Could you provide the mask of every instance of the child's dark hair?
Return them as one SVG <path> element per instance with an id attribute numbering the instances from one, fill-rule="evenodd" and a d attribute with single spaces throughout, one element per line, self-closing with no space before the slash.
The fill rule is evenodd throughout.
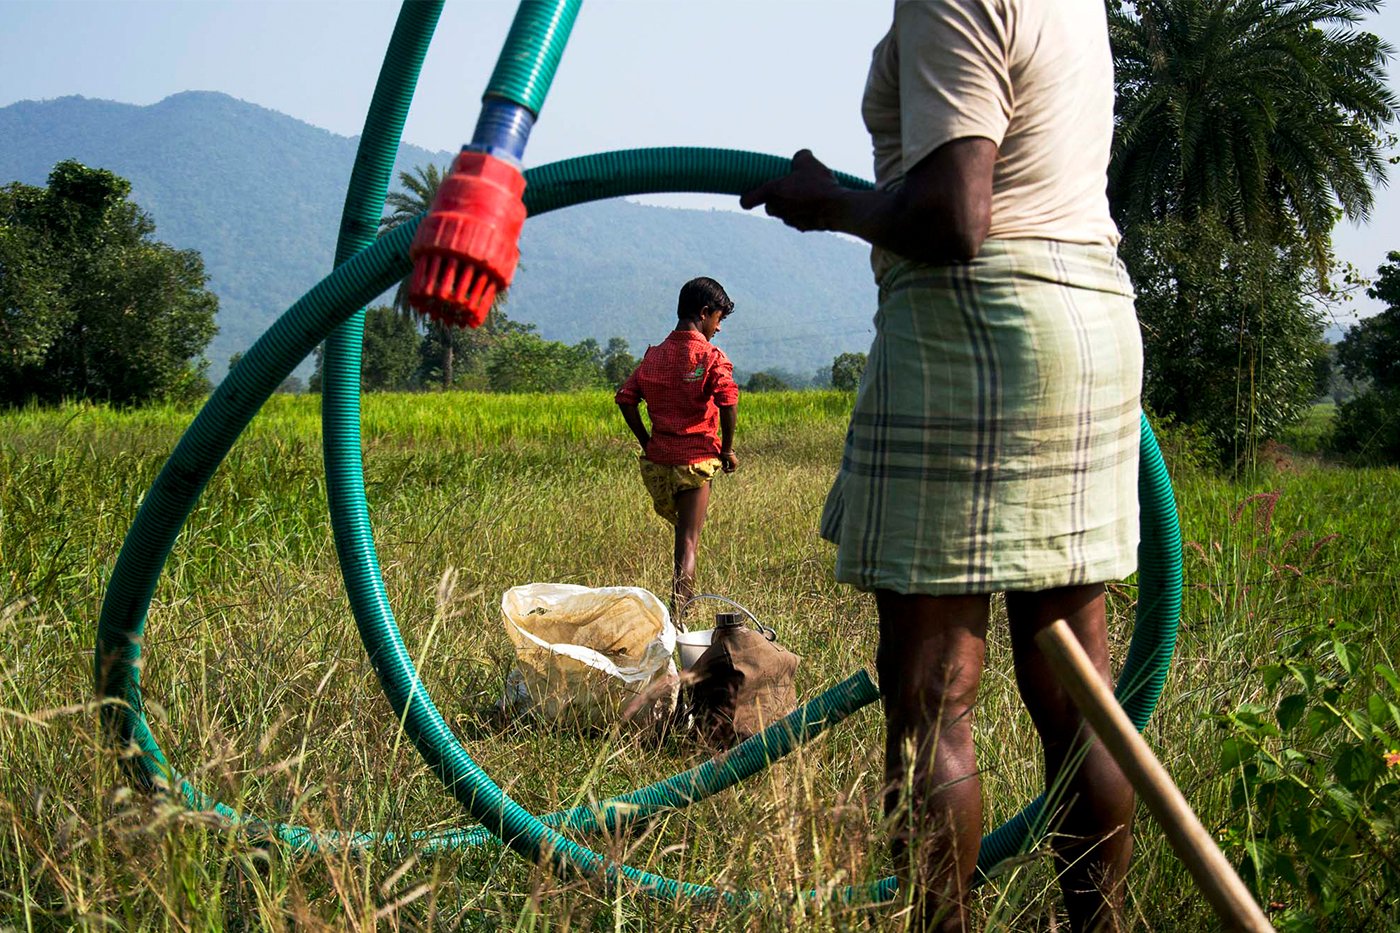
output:
<path id="1" fill-rule="evenodd" d="M 717 309 L 722 312 L 721 320 L 732 313 L 734 306 L 724 289 L 718 282 L 711 278 L 702 276 L 692 279 L 683 285 L 679 294 L 677 314 L 679 321 L 698 321 L 705 309 Z"/>

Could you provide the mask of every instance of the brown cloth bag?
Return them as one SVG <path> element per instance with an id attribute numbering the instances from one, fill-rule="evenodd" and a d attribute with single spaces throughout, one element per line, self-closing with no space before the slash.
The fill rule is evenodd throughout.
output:
<path id="1" fill-rule="evenodd" d="M 771 635 L 739 624 L 726 624 L 715 628 L 711 645 L 682 679 L 689 682 L 686 697 L 695 728 L 705 741 L 717 748 L 728 748 L 756 734 L 792 711 L 797 705 L 794 675 L 801 658 L 779 645 Z"/>

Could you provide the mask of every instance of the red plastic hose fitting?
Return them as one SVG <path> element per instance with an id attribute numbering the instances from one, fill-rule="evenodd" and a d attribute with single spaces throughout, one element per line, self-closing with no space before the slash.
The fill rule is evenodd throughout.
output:
<path id="1" fill-rule="evenodd" d="M 518 240 L 527 213 L 523 201 L 525 181 L 521 170 L 511 163 L 482 151 L 462 150 L 441 183 L 430 208 L 417 230 L 409 252 L 414 265 L 409 291 L 409 304 L 434 320 L 458 327 L 478 327 L 484 320 L 497 293 L 510 285 L 519 260 Z"/>

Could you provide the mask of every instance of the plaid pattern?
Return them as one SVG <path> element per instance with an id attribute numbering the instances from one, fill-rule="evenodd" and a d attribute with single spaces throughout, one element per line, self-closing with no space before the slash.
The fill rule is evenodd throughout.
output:
<path id="1" fill-rule="evenodd" d="M 660 344 L 648 348 L 642 361 L 615 394 L 617 404 L 637 404 L 644 400 L 651 425 L 651 437 L 644 453 L 652 463 L 675 465 L 695 463 L 717 457 L 720 451 L 718 406 L 737 405 L 739 389 L 734 381 L 732 364 L 725 354 L 697 331 L 675 330 Z"/>
<path id="2" fill-rule="evenodd" d="M 1141 347 L 1130 282 L 1112 249 L 1044 240 L 988 240 L 977 260 L 969 264 L 937 267 L 902 261 L 882 279 L 875 336 L 847 435 L 842 465 L 822 515 L 821 535 L 838 545 L 836 578 L 861 588 L 936 595 L 1035 590 L 1122 578 L 1136 569 Z"/>

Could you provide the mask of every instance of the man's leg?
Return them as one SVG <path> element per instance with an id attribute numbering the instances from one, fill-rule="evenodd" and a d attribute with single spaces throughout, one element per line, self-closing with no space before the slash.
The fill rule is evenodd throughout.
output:
<path id="1" fill-rule="evenodd" d="M 1114 931 L 1119 930 L 1125 877 L 1132 850 L 1131 825 L 1135 793 L 1113 759 L 1093 734 L 1060 684 L 1033 638 L 1038 631 L 1058 619 L 1065 618 L 1106 684 L 1110 682 L 1104 592 L 1101 583 L 1029 593 L 1008 593 L 1007 602 L 1017 683 L 1044 746 L 1047 792 L 1059 822 L 1051 822 L 1052 846 L 1073 931 Z M 1082 754 L 1082 761 L 1075 767 L 1075 759 Z"/>
<path id="2" fill-rule="evenodd" d="M 876 663 L 887 724 L 885 767 L 885 813 L 894 817 L 892 846 L 902 885 L 913 891 L 914 921 L 908 929 L 963 932 L 966 928 L 966 892 L 975 869 L 982 832 L 982 802 L 971 729 L 971 715 L 983 666 L 989 601 L 986 595 L 936 597 L 876 591 L 881 629 Z"/>
<path id="3" fill-rule="evenodd" d="M 673 616 L 693 594 L 700 534 L 706 517 L 711 484 L 707 482 L 698 488 L 679 492 L 674 497 L 677 514 L 674 544 L 674 567 L 672 597 L 672 610 Z"/>

